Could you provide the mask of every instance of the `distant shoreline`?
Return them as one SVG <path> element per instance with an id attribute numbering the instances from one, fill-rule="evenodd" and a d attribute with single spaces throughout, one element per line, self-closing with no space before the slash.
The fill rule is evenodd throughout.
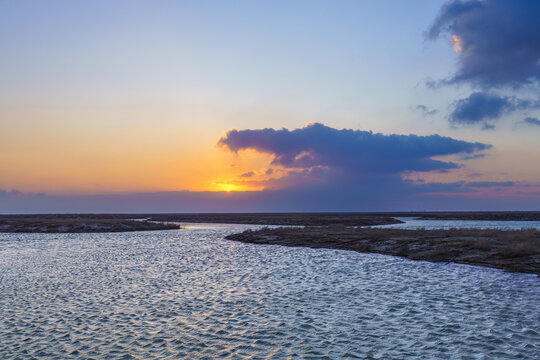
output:
<path id="1" fill-rule="evenodd" d="M 109 221 L 134 221 L 138 224 L 130 224 L 130 227 L 137 228 L 140 222 L 151 224 L 155 222 L 164 223 L 180 222 L 197 223 L 217 223 L 263 225 L 321 226 L 337 225 L 348 226 L 368 226 L 385 225 L 403 223 L 401 221 L 389 216 L 375 216 L 371 215 L 338 213 L 334 214 L 328 213 L 279 213 L 265 214 L 253 213 L 249 214 L 216 213 L 212 214 L 47 214 L 25 215 L 0 215 L 0 233 L 2 229 L 2 223 L 19 224 L 24 227 L 33 222 L 38 222 L 44 225 L 48 224 L 53 225 L 60 222 L 67 223 L 81 223 L 101 221 L 106 226 Z"/>
<path id="2" fill-rule="evenodd" d="M 38 214 L 0 215 L 0 221 L 17 221 L 23 219 L 35 219 L 56 221 L 60 219 L 94 220 L 119 219 L 135 219 L 162 222 L 222 223 L 262 225 L 326 226 L 334 225 L 355 226 L 367 226 L 384 225 L 402 223 L 395 218 L 407 217 L 425 220 L 476 220 L 499 221 L 540 221 L 540 211 L 501 211 L 497 212 L 293 212 L 271 213 L 136 213 L 128 214 L 124 213 L 68 214 Z"/>
<path id="3" fill-rule="evenodd" d="M 540 230 L 516 230 L 512 231 L 489 229 L 484 230 L 468 229 L 434 230 L 414 230 L 335 227 L 305 227 L 303 228 L 266 228 L 255 231 L 247 231 L 226 236 L 225 239 L 247 243 L 289 246 L 349 250 L 367 253 L 376 253 L 403 257 L 414 260 L 423 260 L 433 262 L 451 262 L 496 268 L 511 272 L 531 273 L 540 276 Z"/>
<path id="4" fill-rule="evenodd" d="M 425 220 L 475 220 L 508 221 L 518 220 L 523 221 L 540 221 L 540 212 L 532 212 L 377 212 L 367 213 L 363 212 L 289 213 L 167 213 L 109 214 L 40 214 L 0 215 L 0 232 L 72 232 L 76 233 L 93 232 L 114 232 L 178 229 L 178 225 L 170 223 L 186 222 L 191 223 L 212 223 L 287 226 L 369 226 L 397 224 L 402 223 L 397 217 L 407 217 Z"/>
<path id="5" fill-rule="evenodd" d="M 93 233 L 116 232 L 148 231 L 157 230 L 166 230 L 179 229 L 179 225 L 164 223 L 124 219 L 117 219 L 61 218 L 18 217 L 9 219 L 0 217 L 0 233 Z"/>

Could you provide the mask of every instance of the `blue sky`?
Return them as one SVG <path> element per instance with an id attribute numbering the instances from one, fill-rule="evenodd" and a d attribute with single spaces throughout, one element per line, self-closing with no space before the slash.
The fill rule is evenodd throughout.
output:
<path id="1" fill-rule="evenodd" d="M 124 97 L 213 96 L 227 102 L 258 105 L 270 101 L 300 108 L 309 107 L 313 113 L 355 112 L 361 108 L 366 114 L 408 107 L 411 91 L 428 76 L 437 77 L 446 75 L 452 64 L 451 49 L 439 43 L 424 44 L 423 35 L 439 6 L 436 1 L 388 2 L 340 2 L 335 4 L 313 1 L 211 2 L 207 1 L 181 2 L 100 1 L 58 2 L 3 1 L 0 36 L 3 49 L 2 64 L 2 94 L 15 101 L 58 102 L 111 101 Z"/>

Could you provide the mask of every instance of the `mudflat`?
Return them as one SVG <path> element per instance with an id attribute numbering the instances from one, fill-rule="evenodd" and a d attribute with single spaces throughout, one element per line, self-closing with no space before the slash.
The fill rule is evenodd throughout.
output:
<path id="1" fill-rule="evenodd" d="M 540 231 L 534 229 L 513 231 L 508 231 L 489 229 L 484 230 L 472 229 L 426 230 L 380 229 L 331 226 L 332 227 L 276 228 L 266 228 L 255 231 L 245 231 L 241 233 L 229 235 L 226 239 L 247 243 L 281 245 L 285 246 L 339 249 L 399 256 L 415 260 L 424 260 L 434 262 L 451 262 L 497 268 L 512 272 L 532 273 L 540 276 Z"/>

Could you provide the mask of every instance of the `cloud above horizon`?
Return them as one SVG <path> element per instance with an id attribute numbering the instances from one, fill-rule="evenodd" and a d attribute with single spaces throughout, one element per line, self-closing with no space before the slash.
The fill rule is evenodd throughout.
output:
<path id="1" fill-rule="evenodd" d="M 369 211 L 456 210 L 500 209 L 501 204 L 533 210 L 540 199 L 531 195 L 523 196 L 520 187 L 529 186 L 511 181 L 440 182 L 406 178 L 407 172 L 448 172 L 460 167 L 459 163 L 432 158 L 449 156 L 457 158 L 474 157 L 491 148 L 489 144 L 465 141 L 437 135 L 424 136 L 412 135 L 390 135 L 350 129 L 337 129 L 318 123 L 295 129 L 263 129 L 229 130 L 217 143 L 224 149 L 242 156 L 241 151 L 251 150 L 271 156 L 273 166 L 262 171 L 248 171 L 240 175 L 237 183 L 264 188 L 260 191 L 211 192 L 207 191 L 180 191 L 145 193 L 90 195 L 63 195 L 25 194 L 18 191 L 0 191 L 0 212 L 169 212 L 326 211 Z"/>
<path id="2" fill-rule="evenodd" d="M 456 71 L 446 79 L 428 82 L 429 86 L 437 87 L 447 85 L 469 85 L 474 89 L 481 89 L 483 92 L 474 92 L 467 97 L 454 102 L 452 110 L 448 118 L 453 125 L 481 125 L 485 131 L 495 128 L 494 122 L 503 116 L 517 110 L 530 110 L 539 108 L 540 100 L 531 101 L 510 96 L 492 94 L 493 89 L 508 94 L 522 88 L 533 89 L 532 93 L 537 93 L 540 76 L 540 1 L 472 0 L 454 0 L 445 2 L 426 34 L 426 39 L 435 40 L 443 37 L 450 40 L 458 57 L 458 65 Z"/>
<path id="3" fill-rule="evenodd" d="M 518 110 L 523 110 L 538 107 L 537 103 L 532 101 L 519 99 L 509 96 L 501 96 L 493 94 L 481 92 L 474 92 L 466 98 L 457 100 L 453 105 L 453 109 L 449 117 L 450 121 L 455 124 L 466 124 L 471 125 L 478 124 L 482 124 L 484 129 L 494 128 L 492 122 L 498 119 L 505 114 Z"/>
<path id="4" fill-rule="evenodd" d="M 255 174 L 255 172 L 254 171 L 250 171 L 245 173 L 244 173 L 240 175 L 240 177 L 247 178 L 253 177 Z"/>
<path id="5" fill-rule="evenodd" d="M 435 40 L 446 34 L 450 38 L 458 55 L 459 66 L 456 72 L 443 82 L 448 84 L 467 83 L 484 88 L 505 86 L 518 87 L 526 84 L 537 83 L 540 79 L 540 10 L 540 1 L 475 0 L 456 0 L 446 2 L 442 7 L 439 14 L 429 29 L 426 35 L 428 39 Z"/>
<path id="6" fill-rule="evenodd" d="M 528 117 L 524 119 L 523 118 L 522 122 L 528 125 L 539 126 L 540 126 L 540 119 L 531 117 Z"/>
<path id="7" fill-rule="evenodd" d="M 414 110 L 420 111 L 423 117 L 431 116 L 437 114 L 438 112 L 438 110 L 437 109 L 433 109 L 425 105 L 421 104 L 414 107 Z"/>
<path id="8" fill-rule="evenodd" d="M 443 183 L 425 182 L 420 179 L 412 180 L 407 177 L 411 174 L 444 173 L 460 168 L 463 164 L 448 160 L 446 156 L 464 161 L 482 156 L 482 152 L 490 149 L 492 145 L 476 142 L 468 142 L 438 135 L 429 136 L 385 134 L 349 129 L 337 129 L 318 123 L 311 123 L 302 128 L 290 129 L 262 129 L 230 130 L 218 141 L 218 145 L 225 150 L 239 154 L 243 151 L 250 150 L 269 155 L 273 166 L 283 169 L 279 178 L 238 179 L 237 185 L 257 187 L 280 193 L 289 193 L 291 199 L 303 195 L 304 200 L 318 198 L 325 203 L 333 203 L 341 199 L 344 203 L 347 198 L 368 203 L 404 202 L 430 194 L 445 193 L 471 193 L 477 191 L 465 182 Z"/>
<path id="9" fill-rule="evenodd" d="M 420 172 L 438 170 L 447 170 L 459 168 L 459 164 L 453 162 L 433 159 L 433 157 L 461 154 L 474 154 L 489 149 L 492 145 L 475 142 L 468 142 L 438 135 L 423 136 L 413 135 L 387 135 L 366 131 L 347 129 L 335 129 L 319 123 L 313 123 L 301 128 L 290 130 L 284 128 L 279 130 L 269 128 L 252 130 L 230 130 L 218 142 L 219 146 L 234 153 L 249 149 L 273 156 L 272 164 L 288 168 L 303 169 L 316 167 L 347 170 L 349 174 L 355 174 L 359 177 L 376 174 L 398 174 L 408 171 Z"/>
<path id="10" fill-rule="evenodd" d="M 467 184 L 469 187 L 476 188 L 483 188 L 502 187 L 509 187 L 513 186 L 517 183 L 513 181 L 496 182 L 492 181 L 479 181 L 477 182 L 470 182 Z"/>

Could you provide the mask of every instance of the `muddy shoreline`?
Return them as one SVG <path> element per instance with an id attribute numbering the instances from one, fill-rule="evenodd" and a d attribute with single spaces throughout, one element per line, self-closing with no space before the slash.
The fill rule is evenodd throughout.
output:
<path id="1" fill-rule="evenodd" d="M 414 260 L 422 260 L 434 262 L 451 262 L 497 268 L 512 272 L 520 272 L 540 275 L 540 231 L 534 230 L 505 231 L 499 230 L 454 229 L 448 230 L 414 230 L 337 227 L 307 227 L 303 228 L 266 228 L 255 231 L 247 231 L 227 236 L 226 239 L 245 243 L 278 245 L 294 247 L 303 247 L 337 249 L 399 256 Z"/>

